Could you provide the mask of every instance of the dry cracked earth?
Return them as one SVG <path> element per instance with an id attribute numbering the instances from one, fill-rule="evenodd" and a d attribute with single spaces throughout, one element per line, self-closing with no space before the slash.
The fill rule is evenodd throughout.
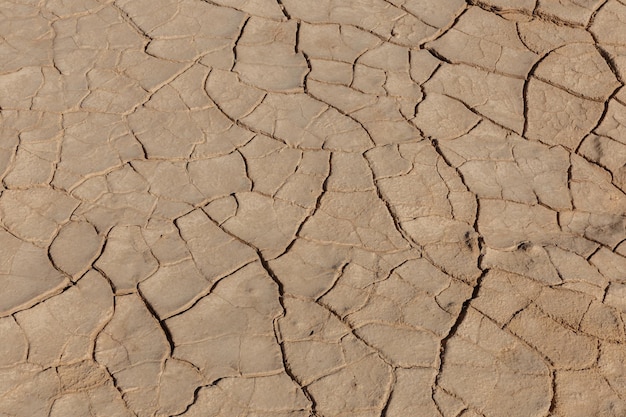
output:
<path id="1" fill-rule="evenodd" d="M 626 417 L 626 0 L 0 0 L 0 417 L 151 417 L 155 416 L 220 417 Z"/>

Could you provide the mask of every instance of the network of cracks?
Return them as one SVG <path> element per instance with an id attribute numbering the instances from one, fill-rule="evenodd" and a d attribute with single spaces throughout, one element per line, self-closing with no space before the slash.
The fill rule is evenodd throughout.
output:
<path id="1" fill-rule="evenodd" d="M 286 417 L 618 417 L 626 415 L 626 12 L 625 0 L 4 0 L 0 3 L 0 417 L 155 417 L 159 416 Z"/>

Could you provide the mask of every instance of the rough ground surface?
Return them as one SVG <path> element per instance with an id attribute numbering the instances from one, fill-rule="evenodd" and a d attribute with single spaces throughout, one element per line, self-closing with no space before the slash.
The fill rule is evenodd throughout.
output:
<path id="1" fill-rule="evenodd" d="M 626 88 L 626 0 L 0 0 L 0 416 L 382 417 L 622 417 L 626 415 Z"/>

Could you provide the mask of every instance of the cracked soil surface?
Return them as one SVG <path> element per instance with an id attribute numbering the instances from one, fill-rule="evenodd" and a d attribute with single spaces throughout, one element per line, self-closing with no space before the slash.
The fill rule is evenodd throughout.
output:
<path id="1" fill-rule="evenodd" d="M 275 417 L 624 417 L 626 411 L 626 0 L 0 0 L 0 416 L 5 417 Z"/>

